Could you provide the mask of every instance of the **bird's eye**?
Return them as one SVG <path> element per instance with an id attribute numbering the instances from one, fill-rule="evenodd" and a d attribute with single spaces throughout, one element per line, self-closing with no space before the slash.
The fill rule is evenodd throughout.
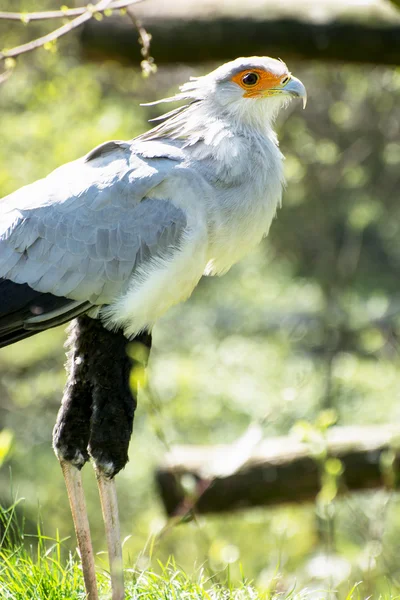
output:
<path id="1" fill-rule="evenodd" d="M 282 79 L 280 83 L 282 84 L 280 85 L 285 85 L 289 82 L 290 78 L 289 74 L 288 76 L 286 76 Z"/>
<path id="2" fill-rule="evenodd" d="M 250 87 L 252 87 L 257 84 L 260 78 L 258 74 L 254 72 L 250 72 L 248 73 L 242 77 L 242 82 L 245 86 Z"/>

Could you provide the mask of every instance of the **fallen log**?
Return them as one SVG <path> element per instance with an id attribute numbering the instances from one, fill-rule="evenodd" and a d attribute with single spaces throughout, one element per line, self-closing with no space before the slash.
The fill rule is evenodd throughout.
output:
<path id="1" fill-rule="evenodd" d="M 166 457 L 164 463 L 156 472 L 156 480 L 162 500 L 168 515 L 180 515 L 192 509 L 197 513 L 217 513 L 259 506 L 268 506 L 286 503 L 297 503 L 314 500 L 321 489 L 321 480 L 328 457 L 339 459 L 342 469 L 338 482 L 338 493 L 385 487 L 396 488 L 399 482 L 397 474 L 400 457 L 399 426 L 373 426 L 369 427 L 334 427 L 328 430 L 325 436 L 319 435 L 305 442 L 292 437 L 279 437 L 257 442 L 256 436 L 252 435 L 245 445 L 241 439 L 237 444 L 214 446 L 174 446 Z M 255 444 L 251 444 L 251 437 L 255 438 Z M 192 489 L 188 495 L 188 487 Z"/>

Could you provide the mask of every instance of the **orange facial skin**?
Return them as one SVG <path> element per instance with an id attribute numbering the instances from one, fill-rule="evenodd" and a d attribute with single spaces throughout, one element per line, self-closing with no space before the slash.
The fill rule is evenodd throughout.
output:
<path id="1" fill-rule="evenodd" d="M 232 81 L 240 86 L 245 92 L 243 95 L 244 98 L 255 98 L 269 95 L 267 91 L 271 90 L 271 95 L 275 92 L 272 89 L 281 85 L 282 81 L 286 79 L 289 81 L 290 77 L 290 73 L 285 73 L 281 76 L 277 76 L 269 71 L 267 71 L 260 69 L 248 69 L 237 74 L 232 77 Z M 256 74 L 259 78 L 255 84 L 251 85 L 247 85 L 243 82 L 243 78 L 250 73 Z"/>

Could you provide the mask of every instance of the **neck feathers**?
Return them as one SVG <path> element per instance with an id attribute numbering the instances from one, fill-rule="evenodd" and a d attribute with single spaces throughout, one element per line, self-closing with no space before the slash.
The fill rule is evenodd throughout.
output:
<path id="1" fill-rule="evenodd" d="M 142 141 L 166 139 L 184 141 L 183 147 L 203 145 L 209 149 L 209 154 L 215 154 L 221 144 L 226 143 L 230 146 L 240 146 L 240 144 L 233 144 L 234 140 L 267 138 L 277 145 L 277 139 L 272 127 L 276 112 L 280 106 L 271 106 L 269 112 L 265 110 L 265 103 L 257 99 L 251 100 L 252 104 L 247 106 L 242 102 L 231 103 L 229 107 L 215 107 L 208 101 L 204 99 L 196 99 L 186 105 L 171 111 L 153 120 L 160 123 L 140 137 Z"/>

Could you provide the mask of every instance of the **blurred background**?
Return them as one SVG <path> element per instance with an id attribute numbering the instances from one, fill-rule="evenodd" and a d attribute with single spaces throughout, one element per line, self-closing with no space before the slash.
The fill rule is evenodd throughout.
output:
<path id="1" fill-rule="evenodd" d="M 19 59 L 12 75 L 0 88 L 0 198 L 109 139 L 128 139 L 148 129 L 147 120 L 159 114 L 159 107 L 139 107 L 140 103 L 167 96 L 192 75 L 203 74 L 237 55 L 279 55 L 308 89 L 309 101 L 305 111 L 295 102 L 279 117 L 277 127 L 288 181 L 283 203 L 268 237 L 256 251 L 222 278 L 204 278 L 189 301 L 173 310 L 156 325 L 147 386 L 139 401 L 128 466 L 117 479 L 127 565 L 143 568 L 171 555 L 189 572 L 203 567 L 216 574 L 229 565 L 231 577 L 240 578 L 242 572 L 260 588 L 284 592 L 296 587 L 336 589 L 339 599 L 359 580 L 361 597 L 400 592 L 400 506 L 398 494 L 389 487 L 353 494 L 320 493 L 313 502 L 254 508 L 220 515 L 196 516 L 195 520 L 170 527 L 153 477 L 166 452 L 176 444 L 230 444 L 255 426 L 265 439 L 324 430 L 328 426 L 395 424 L 400 422 L 400 202 L 400 38 L 400 10 L 389 0 L 352 1 L 334 0 L 224 2 L 214 1 L 164 3 L 148 0 L 134 8 L 153 38 L 150 51 L 158 67 L 157 73 L 143 78 L 137 31 L 128 16 L 114 14 Z M 64 329 L 60 327 L 0 351 L 0 500 L 4 507 L 20 497 L 26 532 L 34 533 L 39 515 L 48 536 L 68 537 L 66 548 L 76 547 L 61 470 L 51 448 L 51 436 L 65 381 Z M 0 23 L 0 47 L 10 48 L 54 28 L 54 23 Z M 100 551 L 105 545 L 93 470 L 86 468 L 84 474 L 95 547 Z M 52 0 L 1 0 L 1 10 L 29 11 L 59 8 Z"/>

